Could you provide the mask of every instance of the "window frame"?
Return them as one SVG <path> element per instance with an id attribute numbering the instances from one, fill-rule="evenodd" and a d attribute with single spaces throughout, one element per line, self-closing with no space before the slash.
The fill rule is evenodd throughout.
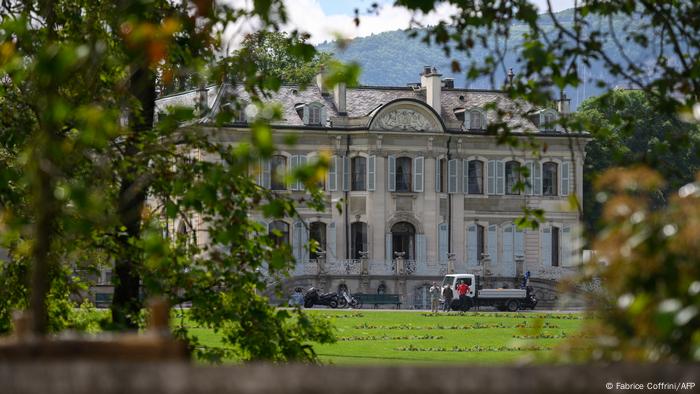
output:
<path id="1" fill-rule="evenodd" d="M 413 192 L 413 158 L 406 156 L 400 156 L 395 158 L 395 192 Z M 403 174 L 403 170 L 401 176 L 408 182 L 402 185 L 406 188 L 400 188 L 399 170 L 404 169 L 401 165 L 402 161 L 407 164 L 403 167 L 408 170 L 407 174 Z"/>
<path id="2" fill-rule="evenodd" d="M 516 160 L 510 160 L 505 163 L 505 195 L 520 195 L 521 193 L 519 190 L 514 192 L 514 188 L 521 180 L 520 168 L 523 164 Z M 515 175 L 512 174 L 514 171 Z M 515 165 L 515 168 L 512 166 Z"/>
<path id="3" fill-rule="evenodd" d="M 368 191 L 368 159 L 363 156 L 355 156 L 350 159 L 351 169 L 351 175 L 350 173 L 351 180 L 351 184 L 350 191 Z M 363 166 L 358 164 L 363 161 L 364 162 Z M 362 168 L 357 169 L 358 166 Z"/>
<path id="4" fill-rule="evenodd" d="M 559 174 L 559 163 L 552 161 L 547 161 L 542 163 L 542 196 L 546 196 L 550 197 L 559 195 L 559 189 L 558 191 L 559 184 L 558 180 Z M 547 184 L 548 177 L 548 173 L 551 174 L 551 190 L 548 192 L 545 185 Z M 547 168 L 554 168 L 553 175 Z"/>

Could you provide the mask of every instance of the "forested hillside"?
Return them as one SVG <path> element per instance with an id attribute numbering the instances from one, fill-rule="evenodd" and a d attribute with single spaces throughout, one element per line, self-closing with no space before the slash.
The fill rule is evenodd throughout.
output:
<path id="1" fill-rule="evenodd" d="M 518 73 L 517 56 L 525 27 L 520 28 L 516 25 L 512 30 L 514 34 L 506 44 L 510 49 L 504 63 L 505 67 L 502 75 L 494 75 L 492 81 L 485 79 L 468 82 L 463 74 L 451 72 L 450 62 L 454 59 L 465 65 L 473 61 L 479 62 L 487 56 L 487 51 L 482 47 L 477 48 L 471 57 L 467 58 L 463 53 L 454 52 L 449 59 L 438 46 L 425 44 L 422 40 L 423 32 L 417 29 L 417 37 L 410 37 L 410 30 L 397 30 L 354 39 L 342 50 L 333 42 L 324 43 L 318 46 L 319 50 L 333 53 L 338 58 L 345 61 L 357 61 L 362 67 L 361 83 L 368 85 L 382 85 L 399 86 L 419 81 L 419 75 L 423 65 L 435 65 L 444 76 L 454 78 L 456 87 L 483 88 L 499 88 L 504 81 L 507 68 L 511 67 Z M 575 90 L 567 91 L 574 107 L 588 97 L 599 94 L 606 88 L 622 85 L 606 73 L 601 63 L 588 65 L 577 64 L 579 72 L 586 77 L 603 78 L 607 85 L 604 89 L 589 81 Z M 633 42 L 619 42 L 631 62 L 643 64 L 650 59 L 656 59 L 652 54 L 657 48 L 643 48 Z M 605 20 L 589 20 L 590 29 L 607 29 L 612 25 L 615 30 L 634 29 L 638 23 L 629 20 L 615 19 L 611 21 Z M 622 64 L 626 62 L 616 42 L 610 42 L 605 46 L 611 59 Z M 558 20 L 565 25 L 571 22 L 574 10 L 566 10 L 555 14 Z M 543 14 L 540 18 L 540 24 L 547 25 L 553 23 L 549 17 Z"/>

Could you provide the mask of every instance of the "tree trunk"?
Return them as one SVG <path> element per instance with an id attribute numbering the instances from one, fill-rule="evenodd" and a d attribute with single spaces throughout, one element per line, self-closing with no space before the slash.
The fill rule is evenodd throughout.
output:
<path id="1" fill-rule="evenodd" d="M 130 81 L 130 93 L 138 102 L 138 110 L 130 110 L 129 125 L 131 132 L 126 143 L 124 162 L 118 201 L 118 215 L 122 228 L 118 229 L 117 241 L 119 245 L 119 252 L 116 257 L 114 274 L 115 288 L 111 310 L 113 323 L 117 329 L 136 329 L 138 325 L 138 316 L 142 307 L 140 288 L 142 262 L 143 258 L 140 250 L 132 244 L 132 240 L 138 240 L 141 234 L 142 212 L 146 202 L 148 185 L 144 181 L 143 173 L 147 164 L 143 158 L 137 157 L 140 152 L 139 146 L 140 134 L 150 130 L 153 125 L 156 91 L 156 76 L 147 63 L 143 62 L 133 71 Z"/>

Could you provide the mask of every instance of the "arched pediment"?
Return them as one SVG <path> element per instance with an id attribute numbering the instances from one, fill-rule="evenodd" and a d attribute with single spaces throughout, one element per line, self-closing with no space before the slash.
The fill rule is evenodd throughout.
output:
<path id="1" fill-rule="evenodd" d="M 384 105 L 376 110 L 369 125 L 369 129 L 375 131 L 402 131 L 425 132 L 444 132 L 445 128 L 441 119 L 437 113 L 428 105 L 418 100 L 412 99 L 398 99 Z"/>

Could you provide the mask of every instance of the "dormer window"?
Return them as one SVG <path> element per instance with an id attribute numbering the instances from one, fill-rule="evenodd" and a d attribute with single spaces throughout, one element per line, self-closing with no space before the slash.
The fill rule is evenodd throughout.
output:
<path id="1" fill-rule="evenodd" d="M 317 102 L 306 104 L 303 107 L 303 121 L 305 125 L 312 125 L 321 126 L 325 125 L 327 116 L 325 106 Z"/>
<path id="2" fill-rule="evenodd" d="M 485 112 L 478 108 L 474 108 L 467 110 L 464 114 L 464 125 L 467 130 L 485 130 L 487 125 Z"/>
<path id="3" fill-rule="evenodd" d="M 540 113 L 540 121 L 538 126 L 541 131 L 556 131 L 556 123 L 558 119 L 558 114 L 555 110 L 551 109 L 546 109 Z"/>

